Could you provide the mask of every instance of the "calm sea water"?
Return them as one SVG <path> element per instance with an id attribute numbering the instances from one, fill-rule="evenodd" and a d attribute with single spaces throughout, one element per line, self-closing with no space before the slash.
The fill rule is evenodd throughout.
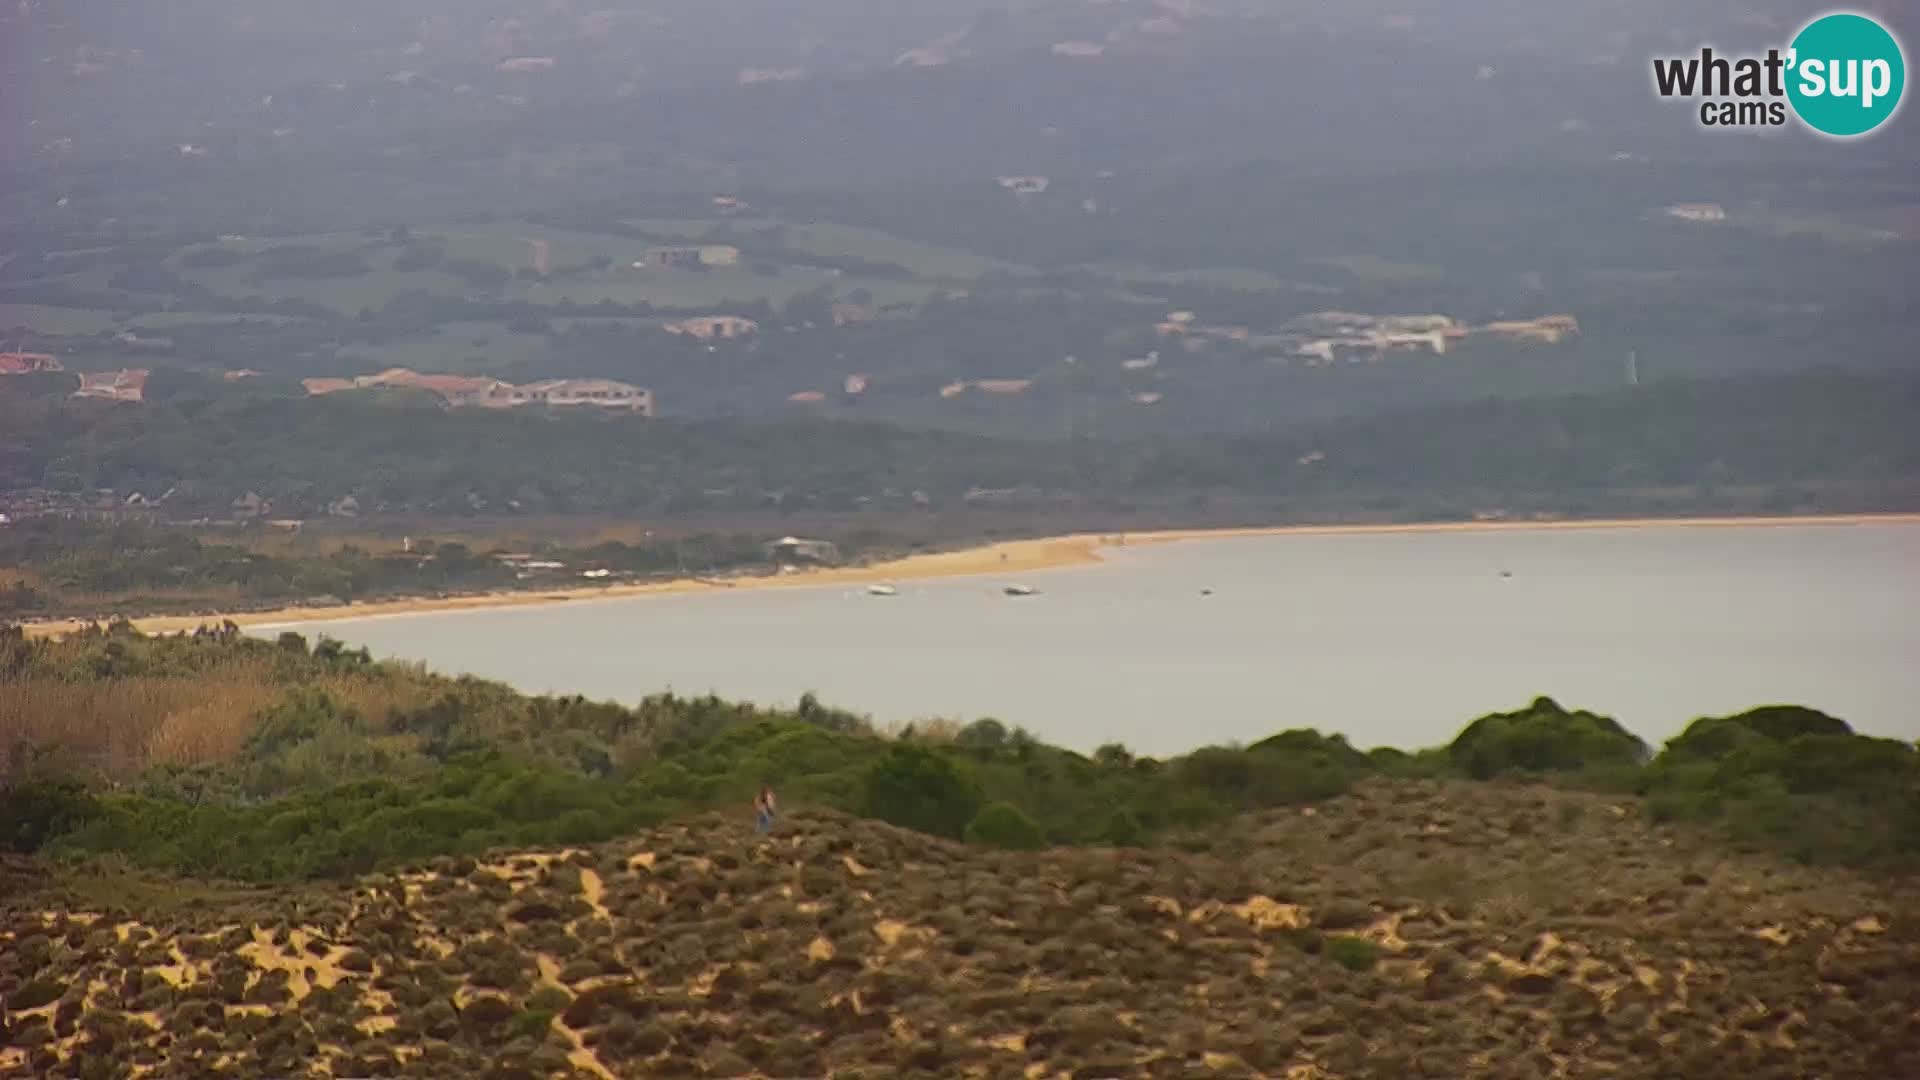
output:
<path id="1" fill-rule="evenodd" d="M 1540 694 L 1614 716 L 1648 740 L 1666 739 L 1693 718 L 1769 703 L 1806 703 L 1837 714 L 1867 733 L 1920 738 L 1919 526 L 1880 524 L 1288 536 L 1116 548 L 1106 564 L 1022 575 L 1039 595 L 1009 598 L 996 577 L 899 583 L 896 597 L 870 597 L 859 586 L 747 590 L 352 620 L 302 627 L 447 672 L 490 676 L 531 692 L 561 692 L 628 701 L 665 689 L 791 705 L 804 691 L 883 721 L 992 716 L 1082 750 L 1114 740 L 1161 755 L 1306 726 L 1346 734 L 1357 746 L 1442 744 L 1475 715 L 1520 706 Z"/>

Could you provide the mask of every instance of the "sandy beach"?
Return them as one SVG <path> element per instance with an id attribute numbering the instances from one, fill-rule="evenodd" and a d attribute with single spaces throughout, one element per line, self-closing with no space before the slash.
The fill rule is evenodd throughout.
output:
<path id="1" fill-rule="evenodd" d="M 758 589 L 860 584 L 985 575 L 1005 575 L 1101 563 L 1103 549 L 1119 546 L 1253 537 L 1594 529 L 1819 526 L 1874 524 L 1920 524 L 1920 513 L 1767 517 L 1490 521 L 1360 525 L 1301 525 L 1072 535 L 1007 541 L 967 549 L 914 555 L 883 563 L 778 574 L 491 592 L 443 597 L 418 597 L 218 615 L 156 616 L 131 620 L 146 633 L 173 633 L 228 619 L 243 627 L 277 626 L 382 616 L 565 603 L 573 601 L 684 594 L 730 588 Z M 54 620 L 26 625 L 27 634 L 38 637 L 64 635 L 86 624 L 84 620 Z"/>

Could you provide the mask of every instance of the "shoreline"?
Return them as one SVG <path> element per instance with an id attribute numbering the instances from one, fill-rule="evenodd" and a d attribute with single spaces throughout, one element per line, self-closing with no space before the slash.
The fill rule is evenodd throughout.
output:
<path id="1" fill-rule="evenodd" d="M 869 565 L 718 579 L 689 578 L 611 585 L 497 591 L 441 597 L 412 597 L 323 606 L 286 608 L 231 614 L 149 616 L 129 620 L 144 634 L 169 634 L 229 620 L 241 627 L 277 627 L 375 617 L 535 606 L 739 589 L 758 589 L 857 585 L 1043 571 L 1106 563 L 1103 548 L 1262 537 L 1658 528 L 1761 527 L 1920 524 L 1920 513 L 1591 519 L 1256 526 L 1075 534 L 1004 541 L 950 551 L 923 553 Z M 23 624 L 29 637 L 59 637 L 103 620 L 63 619 Z"/>

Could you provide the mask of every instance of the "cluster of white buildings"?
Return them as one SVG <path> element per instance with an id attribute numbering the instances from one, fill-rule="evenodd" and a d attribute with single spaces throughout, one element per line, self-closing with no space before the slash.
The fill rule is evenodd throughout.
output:
<path id="1" fill-rule="evenodd" d="M 648 417 L 654 415 L 654 396 L 651 390 L 612 380 L 595 378 L 552 379 L 518 385 L 487 377 L 423 374 L 404 368 L 392 368 L 377 374 L 352 378 L 313 378 L 302 381 L 309 394 L 316 396 L 350 390 L 383 387 L 404 387 L 424 390 L 437 394 L 451 407 L 511 408 L 534 405 L 630 412 Z"/>
<path id="2" fill-rule="evenodd" d="M 1380 315 L 1340 311 L 1315 312 L 1293 319 L 1278 333 L 1256 334 L 1241 326 L 1217 326 L 1200 323 L 1192 312 L 1175 311 L 1155 327 L 1162 338 L 1182 339 L 1188 348 L 1201 348 L 1209 340 L 1232 341 L 1282 357 L 1301 359 L 1311 366 L 1379 358 L 1394 352 L 1422 351 L 1443 356 L 1477 337 L 1524 344 L 1557 344 L 1579 333 L 1579 324 L 1573 315 L 1555 314 L 1528 320 L 1494 321 L 1478 327 L 1465 325 L 1443 314 L 1400 314 Z"/>

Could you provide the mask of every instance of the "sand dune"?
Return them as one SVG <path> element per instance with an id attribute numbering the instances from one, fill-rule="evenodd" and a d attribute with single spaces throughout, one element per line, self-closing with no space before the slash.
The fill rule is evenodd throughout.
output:
<path id="1" fill-rule="evenodd" d="M 1636 801 L 1515 785 L 1383 781 L 1321 804 L 1240 818 L 1203 854 L 1158 847 L 994 853 L 824 811 L 798 811 L 763 838 L 737 816 L 703 815 L 593 847 L 436 859 L 370 878 L 102 909 L 27 892 L 0 901 L 0 1077 L 84 1075 L 89 1058 L 127 1061 L 134 1075 L 600 1077 L 798 1076 L 1395 1078 L 1724 1076 L 1879 1080 L 1920 1074 L 1912 1006 L 1920 965 L 1912 885 L 1731 853 L 1699 833 L 1655 826 Z"/>

